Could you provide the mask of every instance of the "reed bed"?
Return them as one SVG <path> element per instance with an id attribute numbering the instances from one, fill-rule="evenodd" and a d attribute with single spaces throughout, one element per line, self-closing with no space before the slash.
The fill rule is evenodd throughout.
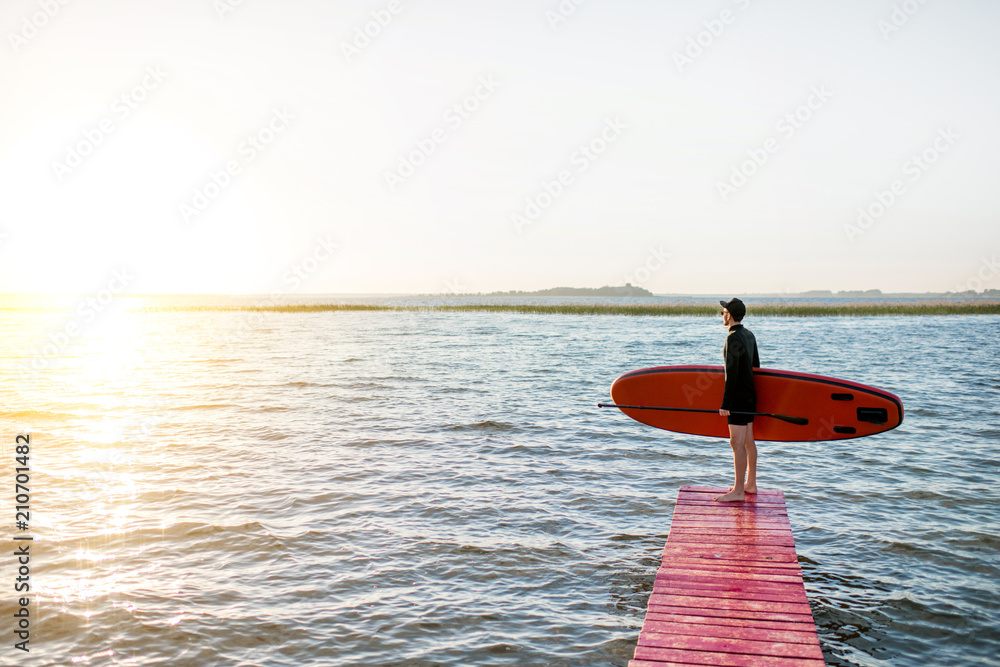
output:
<path id="1" fill-rule="evenodd" d="M 291 304 L 176 306 L 153 307 L 149 310 L 274 312 L 289 313 L 377 311 L 402 312 L 475 312 L 535 314 L 655 316 L 717 316 L 720 307 L 702 304 L 680 303 L 648 304 L 636 303 L 611 304 L 607 303 L 541 304 L 509 303 L 484 303 L 427 305 L 335 304 Z M 1000 301 L 951 302 L 947 301 L 929 302 L 858 302 L 831 304 L 825 303 L 787 303 L 777 302 L 751 303 L 747 311 L 749 316 L 779 316 L 796 317 L 835 316 L 996 315 L 1000 314 Z"/>

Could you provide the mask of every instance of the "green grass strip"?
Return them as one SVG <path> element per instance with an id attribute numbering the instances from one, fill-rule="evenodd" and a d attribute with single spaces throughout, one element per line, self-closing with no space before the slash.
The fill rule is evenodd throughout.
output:
<path id="1" fill-rule="evenodd" d="M 297 313 L 370 311 L 375 312 L 475 312 L 531 314 L 658 316 L 718 316 L 719 306 L 679 303 L 653 304 L 617 304 L 599 303 L 577 304 L 493 304 L 487 303 L 420 306 L 401 306 L 370 304 L 269 304 L 238 306 L 146 306 L 145 311 L 220 311 Z M 941 301 L 937 302 L 858 302 L 837 304 L 807 303 L 768 303 L 750 304 L 747 311 L 749 316 L 778 316 L 801 317 L 825 316 L 960 315 L 1000 315 L 1000 301 L 953 302 Z"/>

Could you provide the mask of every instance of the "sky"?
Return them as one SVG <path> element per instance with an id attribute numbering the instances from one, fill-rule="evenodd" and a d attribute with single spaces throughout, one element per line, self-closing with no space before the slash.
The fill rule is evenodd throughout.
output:
<path id="1" fill-rule="evenodd" d="M 913 292 L 1000 288 L 1000 41 L 1000 4 L 986 0 L 844 0 L 836 3 L 766 0 L 647 2 L 636 0 L 381 0 L 321 2 L 317 0 L 5 0 L 0 12 L 0 292 L 231 293 L 444 293 L 636 284 L 657 293 L 726 294 L 870 289 Z"/>

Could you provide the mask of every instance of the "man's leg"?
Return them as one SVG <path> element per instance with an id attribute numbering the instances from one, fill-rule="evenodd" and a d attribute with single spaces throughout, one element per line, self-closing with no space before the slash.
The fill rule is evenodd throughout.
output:
<path id="1" fill-rule="evenodd" d="M 756 480 L 757 466 L 757 451 L 753 434 L 753 423 L 751 422 L 747 427 L 745 446 L 748 464 L 746 484 L 744 489 L 746 493 L 753 494 L 757 494 L 757 484 Z"/>
<path id="2" fill-rule="evenodd" d="M 748 427 L 747 425 L 737 425 L 729 424 L 730 442 L 734 458 L 735 480 L 733 488 L 726 494 L 716 497 L 716 501 L 724 502 L 731 501 L 740 501 L 745 499 L 744 480 L 747 469 L 747 453 L 745 445 Z"/>

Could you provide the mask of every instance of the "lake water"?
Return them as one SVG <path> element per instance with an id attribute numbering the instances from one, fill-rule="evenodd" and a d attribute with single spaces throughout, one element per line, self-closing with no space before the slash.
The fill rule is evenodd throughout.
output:
<path id="1" fill-rule="evenodd" d="M 0 557 L 0 665 L 625 665 L 634 649 L 680 484 L 727 485 L 732 473 L 728 443 L 658 431 L 596 406 L 622 371 L 664 364 L 720 363 L 724 328 L 714 318 L 544 315 L 428 312 L 243 313 L 235 312 L 133 312 L 111 306 L 90 321 L 79 313 L 14 308 L 3 311 L 2 507 L 7 535 L 14 536 L 14 436 L 31 431 L 32 604 L 30 654 L 13 649 L 15 557 Z M 829 374 L 886 388 L 902 398 L 907 415 L 901 428 L 874 437 L 827 443 L 759 443 L 761 486 L 784 489 L 807 589 L 828 664 L 873 666 L 1000 665 L 1000 571 L 998 513 L 1000 502 L 1000 317 L 748 318 L 765 367 Z M 71 321 L 83 332 L 53 342 Z"/>

